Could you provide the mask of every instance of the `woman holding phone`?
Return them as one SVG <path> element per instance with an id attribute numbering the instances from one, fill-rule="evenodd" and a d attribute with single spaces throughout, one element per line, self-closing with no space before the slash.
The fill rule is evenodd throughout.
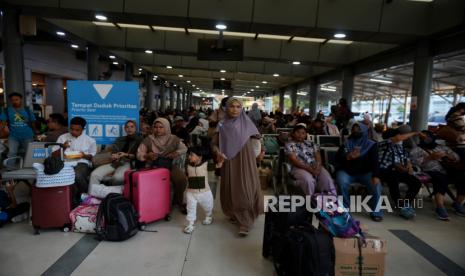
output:
<path id="1" fill-rule="evenodd" d="M 368 129 L 366 125 L 360 123 L 356 123 L 351 127 L 351 132 L 346 142 L 340 148 L 338 152 L 337 157 L 339 168 L 336 175 L 336 181 L 343 196 L 346 207 L 350 207 L 349 192 L 350 186 L 355 183 L 360 183 L 365 186 L 372 197 L 370 201 L 370 207 L 373 211 L 370 215 L 373 221 L 380 222 L 383 218 L 383 213 L 375 210 L 380 198 L 382 187 L 380 180 L 377 176 L 378 174 L 378 150 L 375 142 L 368 138 Z"/>

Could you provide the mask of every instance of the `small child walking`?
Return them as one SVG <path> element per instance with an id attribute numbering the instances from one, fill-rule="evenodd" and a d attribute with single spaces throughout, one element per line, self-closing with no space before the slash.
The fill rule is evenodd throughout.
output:
<path id="1" fill-rule="evenodd" d="M 201 206 L 205 213 L 205 218 L 201 224 L 207 225 L 211 224 L 213 219 L 212 214 L 214 202 L 213 196 L 208 181 L 208 160 L 210 156 L 208 148 L 200 147 L 191 147 L 188 152 L 188 163 L 186 169 L 188 180 L 188 184 L 185 195 L 187 206 L 187 217 L 186 215 L 187 225 L 184 229 L 184 233 L 191 234 L 195 227 L 197 204 Z"/>

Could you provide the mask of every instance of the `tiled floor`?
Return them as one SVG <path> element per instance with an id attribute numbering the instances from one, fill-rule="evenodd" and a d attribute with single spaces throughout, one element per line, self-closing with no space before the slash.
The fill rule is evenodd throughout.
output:
<path id="1" fill-rule="evenodd" d="M 158 233 L 141 232 L 126 242 L 101 242 L 74 271 L 72 275 L 78 276 L 97 275 L 127 275 L 198 276 L 275 275 L 272 264 L 261 257 L 261 250 L 264 216 L 258 219 L 248 238 L 238 238 L 236 234 L 237 229 L 226 220 L 222 213 L 217 198 L 213 224 L 206 227 L 197 222 L 197 227 L 192 235 L 182 234 L 184 216 L 177 210 L 173 211 L 173 221 L 152 223 L 149 228 L 156 229 Z M 383 223 L 375 223 L 361 215 L 357 216 L 368 229 L 370 234 L 385 238 L 388 242 L 388 253 L 386 261 L 386 275 L 444 275 L 441 271 L 389 231 L 393 229 L 406 229 L 465 269 L 465 219 L 451 214 L 451 222 L 442 222 L 435 219 L 432 212 L 432 204 L 427 202 L 424 209 L 418 210 L 418 214 L 414 221 L 406 221 L 394 215 L 387 215 Z M 74 244 L 82 238 L 82 234 L 74 233 L 64 233 L 57 231 L 44 231 L 38 236 L 32 236 L 32 227 L 26 223 L 10 224 L 0 229 L 0 276 L 40 275 L 48 268 Z"/>

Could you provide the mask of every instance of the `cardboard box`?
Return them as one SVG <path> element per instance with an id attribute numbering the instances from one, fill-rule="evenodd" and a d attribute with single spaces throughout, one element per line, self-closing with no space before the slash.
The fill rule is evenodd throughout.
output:
<path id="1" fill-rule="evenodd" d="M 355 238 L 348 239 L 334 238 L 334 243 L 336 255 L 335 266 L 335 276 L 359 276 L 359 253 L 358 240 Z M 387 253 L 387 244 L 386 240 L 375 237 L 366 237 L 366 244 L 362 245 L 362 271 L 364 276 L 383 276 L 385 269 L 385 257 Z"/>

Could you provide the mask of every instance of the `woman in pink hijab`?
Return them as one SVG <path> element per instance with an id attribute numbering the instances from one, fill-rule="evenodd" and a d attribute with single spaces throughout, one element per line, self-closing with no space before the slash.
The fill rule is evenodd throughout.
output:
<path id="1" fill-rule="evenodd" d="M 218 124 L 218 130 L 214 138 L 214 146 L 213 150 L 216 155 L 218 163 L 223 163 L 221 170 L 221 189 L 220 196 L 222 209 L 225 215 L 229 217 L 231 221 L 239 226 L 239 236 L 244 237 L 248 235 L 250 227 L 253 225 L 254 221 L 263 211 L 263 197 L 261 191 L 259 177 L 256 162 L 256 156 L 254 150 L 254 143 L 251 139 L 259 139 L 260 135 L 255 125 L 247 115 L 243 109 L 241 100 L 233 97 L 228 99 L 226 106 L 226 117 Z"/>

